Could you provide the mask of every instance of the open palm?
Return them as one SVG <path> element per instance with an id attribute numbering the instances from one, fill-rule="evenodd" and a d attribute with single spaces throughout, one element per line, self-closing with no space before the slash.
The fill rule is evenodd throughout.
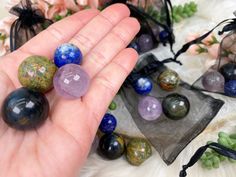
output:
<path id="1" fill-rule="evenodd" d="M 21 131 L 15 130 L 9 127 L 0 119 L 0 177 L 73 177 L 77 175 L 80 168 L 85 161 L 101 119 L 113 97 L 114 97 L 121 85 L 134 66 L 137 60 L 137 53 L 132 49 L 124 49 L 127 45 L 137 33 L 139 29 L 138 21 L 129 17 L 129 11 L 127 7 L 120 4 L 116 4 L 100 12 L 96 10 L 86 10 L 75 14 L 59 22 L 54 24 L 31 40 L 18 50 L 0 59 L 0 105 L 8 94 L 17 88 L 21 87 L 17 77 L 17 71 L 20 64 L 25 58 L 31 55 L 37 55 L 46 56 L 52 58 L 55 50 L 60 44 L 69 42 L 78 46 L 81 50 L 84 56 L 82 67 L 87 71 L 92 80 L 88 93 L 82 99 L 74 100 L 67 100 L 60 97 L 53 91 L 46 95 L 50 104 L 50 112 L 49 117 L 43 126 L 36 130 L 32 131 Z"/>

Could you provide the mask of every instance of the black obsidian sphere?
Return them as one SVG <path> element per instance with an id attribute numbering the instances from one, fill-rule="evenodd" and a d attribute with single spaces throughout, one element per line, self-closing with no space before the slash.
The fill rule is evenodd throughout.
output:
<path id="1" fill-rule="evenodd" d="M 236 64 L 234 63 L 228 63 L 224 65 L 220 68 L 219 72 L 224 76 L 226 82 L 227 81 L 232 80 L 236 80 Z"/>
<path id="2" fill-rule="evenodd" d="M 124 140 L 120 135 L 113 133 L 111 134 L 106 134 L 101 137 L 99 144 L 99 148 L 101 155 L 108 159 L 113 160 L 118 158 L 122 156 L 125 150 L 125 144 Z"/>
<path id="3" fill-rule="evenodd" d="M 169 95 L 163 100 L 162 105 L 163 113 L 169 118 L 174 120 L 178 120 L 184 118 L 188 113 L 190 109 L 190 103 L 188 99 L 184 96 L 176 93 L 174 93 Z"/>
<path id="4" fill-rule="evenodd" d="M 1 113 L 2 111 L 2 116 L 4 121 L 11 127 L 16 129 L 23 130 L 33 129 L 38 127 L 43 124 L 43 122 L 47 119 L 49 112 L 49 104 L 47 98 L 41 93 L 32 91 L 26 88 L 20 88 L 10 93 L 6 98 L 3 103 Z"/>

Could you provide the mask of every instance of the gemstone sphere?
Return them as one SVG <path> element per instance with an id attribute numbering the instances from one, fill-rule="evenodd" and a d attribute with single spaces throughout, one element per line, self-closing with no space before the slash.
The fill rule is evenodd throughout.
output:
<path id="1" fill-rule="evenodd" d="M 146 96 L 141 99 L 140 100 L 138 106 L 138 111 L 141 117 L 146 120 L 149 121 L 155 120 L 159 118 L 162 113 L 162 108 L 161 103 L 155 98 L 150 96 Z"/>
<path id="2" fill-rule="evenodd" d="M 71 99 L 79 98 L 85 95 L 89 87 L 90 83 L 90 79 L 87 73 L 82 69 L 80 65 L 72 64 L 68 64 L 64 66 L 60 68 L 59 68 L 54 77 L 53 83 L 56 91 L 59 95 L 66 98 Z"/>
<path id="3" fill-rule="evenodd" d="M 151 27 L 152 29 L 152 33 L 153 31 L 154 36 L 159 37 L 160 29 L 159 25 L 155 25 Z"/>
<path id="4" fill-rule="evenodd" d="M 222 91 L 224 90 L 224 86 L 225 80 L 222 74 L 217 71 L 212 71 L 210 72 L 209 72 L 205 74 L 204 75 L 202 79 L 202 84 L 205 89 L 209 91 L 216 92 Z"/>
<path id="5" fill-rule="evenodd" d="M 168 91 L 172 91 L 177 88 L 180 82 L 180 78 L 178 74 L 178 73 L 174 72 L 176 71 L 170 70 L 166 70 L 160 74 L 157 80 L 158 82 L 158 83 L 163 90 Z"/>
<path id="6" fill-rule="evenodd" d="M 147 141 L 147 140 L 140 138 L 133 138 L 135 139 L 131 139 L 127 145 L 126 152 L 126 157 L 129 163 L 133 165 L 139 166 L 140 165 L 152 155 L 152 150 L 150 145 Z"/>
<path id="7" fill-rule="evenodd" d="M 161 31 L 159 34 L 159 38 L 162 43 L 164 43 L 164 44 L 168 42 L 169 37 L 169 33 L 165 30 Z"/>
<path id="8" fill-rule="evenodd" d="M 108 159 L 113 160 L 118 158 L 122 156 L 125 150 L 125 144 L 124 140 L 120 135 L 113 133 L 111 134 L 106 134 L 102 136 L 99 143 L 99 147 L 101 155 L 102 155 Z"/>
<path id="9" fill-rule="evenodd" d="M 115 129 L 117 125 L 117 121 L 115 117 L 112 114 L 106 113 L 103 118 L 100 124 L 99 128 L 101 132 L 106 133 L 112 133 Z"/>
<path id="10" fill-rule="evenodd" d="M 140 78 L 135 82 L 133 86 L 135 91 L 139 94 L 141 95 L 145 95 L 150 93 L 152 89 L 153 85 L 152 87 L 152 82 L 151 80 L 147 78 L 142 77 Z"/>
<path id="11" fill-rule="evenodd" d="M 162 103 L 162 108 L 165 115 L 169 118 L 175 120 L 181 119 L 185 117 L 189 112 L 190 108 L 190 103 L 188 99 L 184 96 L 176 93 L 173 93 L 164 98 L 163 102 Z"/>
<path id="12" fill-rule="evenodd" d="M 53 77 L 57 69 L 57 68 L 52 61 L 45 57 L 39 56 L 31 56 L 27 58 L 21 63 L 21 64 L 18 69 L 18 78 L 23 87 L 26 87 L 32 90 L 40 92 L 46 92 L 50 90 L 53 86 Z"/>
<path id="13" fill-rule="evenodd" d="M 70 63 L 77 64 L 81 64 L 82 60 L 83 57 L 81 52 L 79 48 L 76 46 L 72 44 L 66 43 L 67 44 L 63 44 L 56 49 L 54 56 L 54 62 L 57 67 L 61 67 L 67 64 L 72 64 Z"/>
<path id="14" fill-rule="evenodd" d="M 112 101 L 109 106 L 109 110 L 116 110 L 117 106 L 117 104 L 113 101 Z"/>
<path id="15" fill-rule="evenodd" d="M 128 48 L 132 48 L 135 49 L 139 54 L 140 52 L 140 48 L 137 42 L 136 41 L 132 41 L 129 45 Z"/>
<path id="16" fill-rule="evenodd" d="M 224 91 L 226 95 L 235 97 L 236 95 L 236 80 L 231 80 L 225 83 Z"/>
<path id="17" fill-rule="evenodd" d="M 153 49 L 154 45 L 153 40 L 151 35 L 147 34 L 143 34 L 138 38 L 137 42 L 138 40 L 138 44 L 140 48 L 141 53 L 142 52 L 146 52 L 152 49 Z"/>
<path id="18" fill-rule="evenodd" d="M 224 76 L 226 82 L 230 80 L 236 80 L 236 64 L 234 63 L 228 63 L 224 65 L 220 68 L 219 72 Z"/>
<path id="19" fill-rule="evenodd" d="M 49 105 L 48 101 L 45 96 L 41 93 L 39 92 L 35 92 L 26 88 L 20 88 L 10 93 L 5 99 L 2 105 L 2 110 L 1 108 L 3 120 L 10 126 L 10 127 L 21 130 L 33 129 L 38 127 L 42 125 L 47 118 L 49 113 Z"/>

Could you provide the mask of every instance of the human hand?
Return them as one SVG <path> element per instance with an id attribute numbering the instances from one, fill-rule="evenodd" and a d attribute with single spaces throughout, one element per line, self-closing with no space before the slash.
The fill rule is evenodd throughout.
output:
<path id="1" fill-rule="evenodd" d="M 39 129 L 31 131 L 21 131 L 15 130 L 9 127 L 0 118 L 0 177 L 74 177 L 85 161 L 100 122 L 109 104 L 119 89 L 121 85 L 136 63 L 138 56 L 134 49 L 124 49 L 134 37 L 139 30 L 139 25 L 137 20 L 129 17 L 129 11 L 127 7 L 121 4 L 117 4 L 109 7 L 100 13 L 98 10 L 88 10 L 82 11 L 50 26 L 49 28 L 35 37 L 18 50 L 0 59 L 0 106 L 8 94 L 17 88 L 21 87 L 17 75 L 17 71 L 20 64 L 26 57 L 33 55 L 39 55 L 53 58 L 53 54 L 55 50 L 60 44 L 69 42 L 78 46 L 81 50 L 84 56 L 82 66 L 90 76 L 92 80 L 90 87 L 86 95 L 80 99 L 74 100 L 67 100 L 60 97 L 53 91 L 46 94 L 50 104 L 50 113 L 48 119 Z"/>

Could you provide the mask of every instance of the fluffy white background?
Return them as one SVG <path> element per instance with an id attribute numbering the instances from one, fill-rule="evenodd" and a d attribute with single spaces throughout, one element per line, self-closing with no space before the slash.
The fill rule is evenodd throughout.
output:
<path id="1" fill-rule="evenodd" d="M 214 97 L 224 99 L 226 102 L 222 109 L 205 131 L 201 134 L 185 148 L 176 160 L 171 166 L 166 166 L 156 151 L 155 150 L 152 157 L 139 167 L 135 167 L 128 164 L 124 157 L 114 161 L 107 161 L 102 159 L 96 154 L 91 155 L 88 160 L 79 177 L 173 177 L 178 176 L 182 165 L 186 163 L 200 145 L 204 145 L 209 140 L 217 140 L 217 133 L 222 130 L 227 131 L 235 131 L 236 123 L 236 118 L 235 99 L 228 98 L 217 95 L 213 95 Z M 236 0 L 195 0 L 198 4 L 198 11 L 195 16 L 180 23 L 175 26 L 175 33 L 177 42 L 174 46 L 175 50 L 179 49 L 189 34 L 196 32 L 202 32 L 210 29 L 222 20 L 226 18 L 233 17 L 233 13 L 236 9 Z M 180 75 L 182 79 L 192 84 L 206 69 L 204 65 L 206 60 L 211 61 L 207 56 L 191 56 L 187 54 L 183 54 L 180 58 L 184 65 L 181 67 L 175 64 L 170 64 L 169 66 L 177 71 Z M 236 171 L 235 164 L 223 163 L 219 169 L 209 171 L 202 169 L 198 163 L 192 169 L 188 170 L 189 176 L 194 177 L 235 177 Z M 118 119 L 118 125 L 119 123 L 118 131 L 129 135 L 142 136 L 132 121 L 129 114 L 125 108 L 124 108 L 120 98 L 117 98 L 119 108 L 115 113 Z M 170 55 L 168 48 L 162 48 L 152 51 L 160 58 L 165 58 Z M 177 4 L 191 1 L 189 0 L 172 0 L 173 4 Z"/>

